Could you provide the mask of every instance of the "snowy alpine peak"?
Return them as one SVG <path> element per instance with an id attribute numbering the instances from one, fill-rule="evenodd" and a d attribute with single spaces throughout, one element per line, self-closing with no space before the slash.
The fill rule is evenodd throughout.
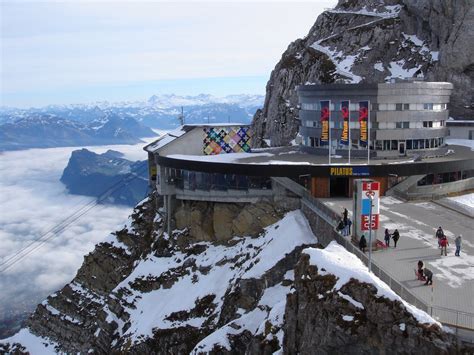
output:
<path id="1" fill-rule="evenodd" d="M 189 95 L 182 96 L 173 94 L 165 94 L 161 95 L 152 95 L 147 101 L 148 105 L 159 108 L 169 108 L 183 106 L 197 106 L 213 104 L 236 104 L 241 107 L 258 106 L 263 105 L 264 95 L 258 95 L 243 94 L 233 95 L 229 95 L 222 97 L 218 97 L 207 94 L 201 94 L 193 96 Z"/>

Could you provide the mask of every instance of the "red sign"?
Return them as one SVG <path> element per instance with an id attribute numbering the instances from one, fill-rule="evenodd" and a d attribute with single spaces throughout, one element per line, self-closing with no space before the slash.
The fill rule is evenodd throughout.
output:
<path id="1" fill-rule="evenodd" d="M 365 231 L 367 230 L 368 232 L 369 228 L 369 215 L 361 215 L 361 230 Z M 373 214 L 372 217 L 372 230 L 374 230 L 378 229 L 379 223 L 379 215 L 377 214 Z"/>
<path id="2" fill-rule="evenodd" d="M 380 186 L 379 182 L 363 182 L 362 185 L 362 190 L 367 191 L 365 190 L 379 191 L 380 187 Z"/>

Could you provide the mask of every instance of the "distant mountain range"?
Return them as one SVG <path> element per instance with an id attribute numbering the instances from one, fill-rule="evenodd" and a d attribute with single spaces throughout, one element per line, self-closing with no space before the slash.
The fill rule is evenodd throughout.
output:
<path id="1" fill-rule="evenodd" d="M 140 142 L 140 137 L 150 137 L 157 134 L 141 123 L 130 117 L 123 117 L 113 114 L 105 114 L 99 119 L 95 119 L 87 123 L 76 120 L 66 119 L 54 114 L 30 113 L 21 118 L 0 125 L 0 150 L 14 150 L 32 148 L 44 148 L 66 146 L 101 145 L 108 144 L 134 144 Z"/>
<path id="2" fill-rule="evenodd" d="M 122 153 L 111 150 L 99 155 L 86 149 L 82 149 L 73 151 L 70 158 L 67 166 L 64 170 L 60 181 L 65 184 L 70 193 L 75 194 L 97 197 L 100 203 L 118 204 L 132 206 L 142 200 L 147 192 L 148 184 L 148 166 L 146 161 L 139 161 L 133 162 L 126 159 L 122 158 Z"/>
<path id="3" fill-rule="evenodd" d="M 180 123 L 179 117 L 183 111 L 185 123 L 227 122 L 250 123 L 255 111 L 262 106 L 264 97 L 260 95 L 231 95 L 224 97 L 215 97 L 210 95 L 202 94 L 195 96 L 180 96 L 172 94 L 168 95 L 153 95 L 146 101 L 110 103 L 105 101 L 90 104 L 52 105 L 39 108 L 22 109 L 6 107 L 0 107 L 0 150 L 14 150 L 32 148 L 116 144 L 132 144 L 140 142 L 139 138 L 157 135 L 148 127 L 163 129 L 172 129 L 177 127 Z"/>
<path id="4" fill-rule="evenodd" d="M 0 123 L 11 123 L 24 118 L 46 114 L 53 115 L 77 122 L 88 123 L 95 120 L 100 120 L 106 115 L 115 115 L 122 118 L 126 117 L 131 118 L 149 127 L 164 129 L 175 128 L 179 123 L 179 117 L 183 108 L 186 123 L 220 122 L 230 121 L 234 122 L 249 123 L 255 111 L 263 105 L 264 95 L 231 95 L 223 97 L 216 97 L 205 94 L 193 96 L 182 96 L 171 94 L 166 95 L 154 95 L 145 101 L 141 101 L 110 103 L 105 101 L 88 104 L 56 105 L 51 105 L 40 108 L 21 109 L 6 107 L 0 107 Z"/>

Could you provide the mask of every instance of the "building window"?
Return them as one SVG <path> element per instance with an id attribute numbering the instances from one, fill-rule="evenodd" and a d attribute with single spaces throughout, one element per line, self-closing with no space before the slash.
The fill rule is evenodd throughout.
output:
<path id="1" fill-rule="evenodd" d="M 425 149 L 425 140 L 421 139 L 419 141 L 418 139 L 419 145 L 419 149 Z"/>
<path id="2" fill-rule="evenodd" d="M 372 110 L 377 111 L 379 110 L 379 105 L 378 103 L 374 103 L 370 106 L 372 106 Z"/>
<path id="3" fill-rule="evenodd" d="M 396 140 L 392 140 L 391 143 L 391 150 L 398 150 L 398 141 Z"/>
<path id="4" fill-rule="evenodd" d="M 410 104 L 403 104 L 403 110 L 410 110 Z"/>
<path id="5" fill-rule="evenodd" d="M 423 121 L 423 127 L 426 128 L 432 128 L 433 126 L 433 121 Z"/>
<path id="6" fill-rule="evenodd" d="M 406 149 L 409 150 L 413 149 L 412 146 L 412 140 L 410 139 L 408 140 L 406 140 Z"/>
<path id="7" fill-rule="evenodd" d="M 402 111 L 403 109 L 403 104 L 401 103 L 397 103 L 395 104 L 396 106 L 396 111 Z"/>
<path id="8" fill-rule="evenodd" d="M 375 145 L 375 149 L 378 150 L 383 150 L 383 141 L 379 140 L 376 140 Z"/>
<path id="9" fill-rule="evenodd" d="M 402 128 L 406 129 L 409 128 L 410 124 L 410 123 L 409 121 L 406 121 L 402 122 Z"/>
<path id="10" fill-rule="evenodd" d="M 423 105 L 423 109 L 426 110 L 433 110 L 433 108 L 434 104 L 432 103 L 426 103 Z"/>
<path id="11" fill-rule="evenodd" d="M 315 111 L 320 110 L 320 106 L 319 103 L 302 103 L 301 106 L 302 109 L 305 110 L 310 110 Z"/>

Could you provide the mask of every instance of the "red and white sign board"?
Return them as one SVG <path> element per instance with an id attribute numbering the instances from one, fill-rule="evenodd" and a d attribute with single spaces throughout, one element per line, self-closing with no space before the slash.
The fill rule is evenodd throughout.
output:
<path id="1" fill-rule="evenodd" d="M 361 230 L 369 230 L 369 219 L 370 215 L 361 215 Z M 377 230 L 379 226 L 379 215 L 377 214 L 373 214 L 372 217 L 372 225 L 371 229 L 373 230 Z"/>
<path id="2" fill-rule="evenodd" d="M 379 182 L 372 181 L 370 182 L 362 182 L 361 204 L 360 208 L 361 214 L 361 231 L 369 230 L 370 223 L 369 225 L 370 214 L 372 214 L 371 230 L 377 230 L 379 226 L 379 206 L 380 186 Z M 372 209 L 370 210 L 371 205 L 372 205 Z"/>

